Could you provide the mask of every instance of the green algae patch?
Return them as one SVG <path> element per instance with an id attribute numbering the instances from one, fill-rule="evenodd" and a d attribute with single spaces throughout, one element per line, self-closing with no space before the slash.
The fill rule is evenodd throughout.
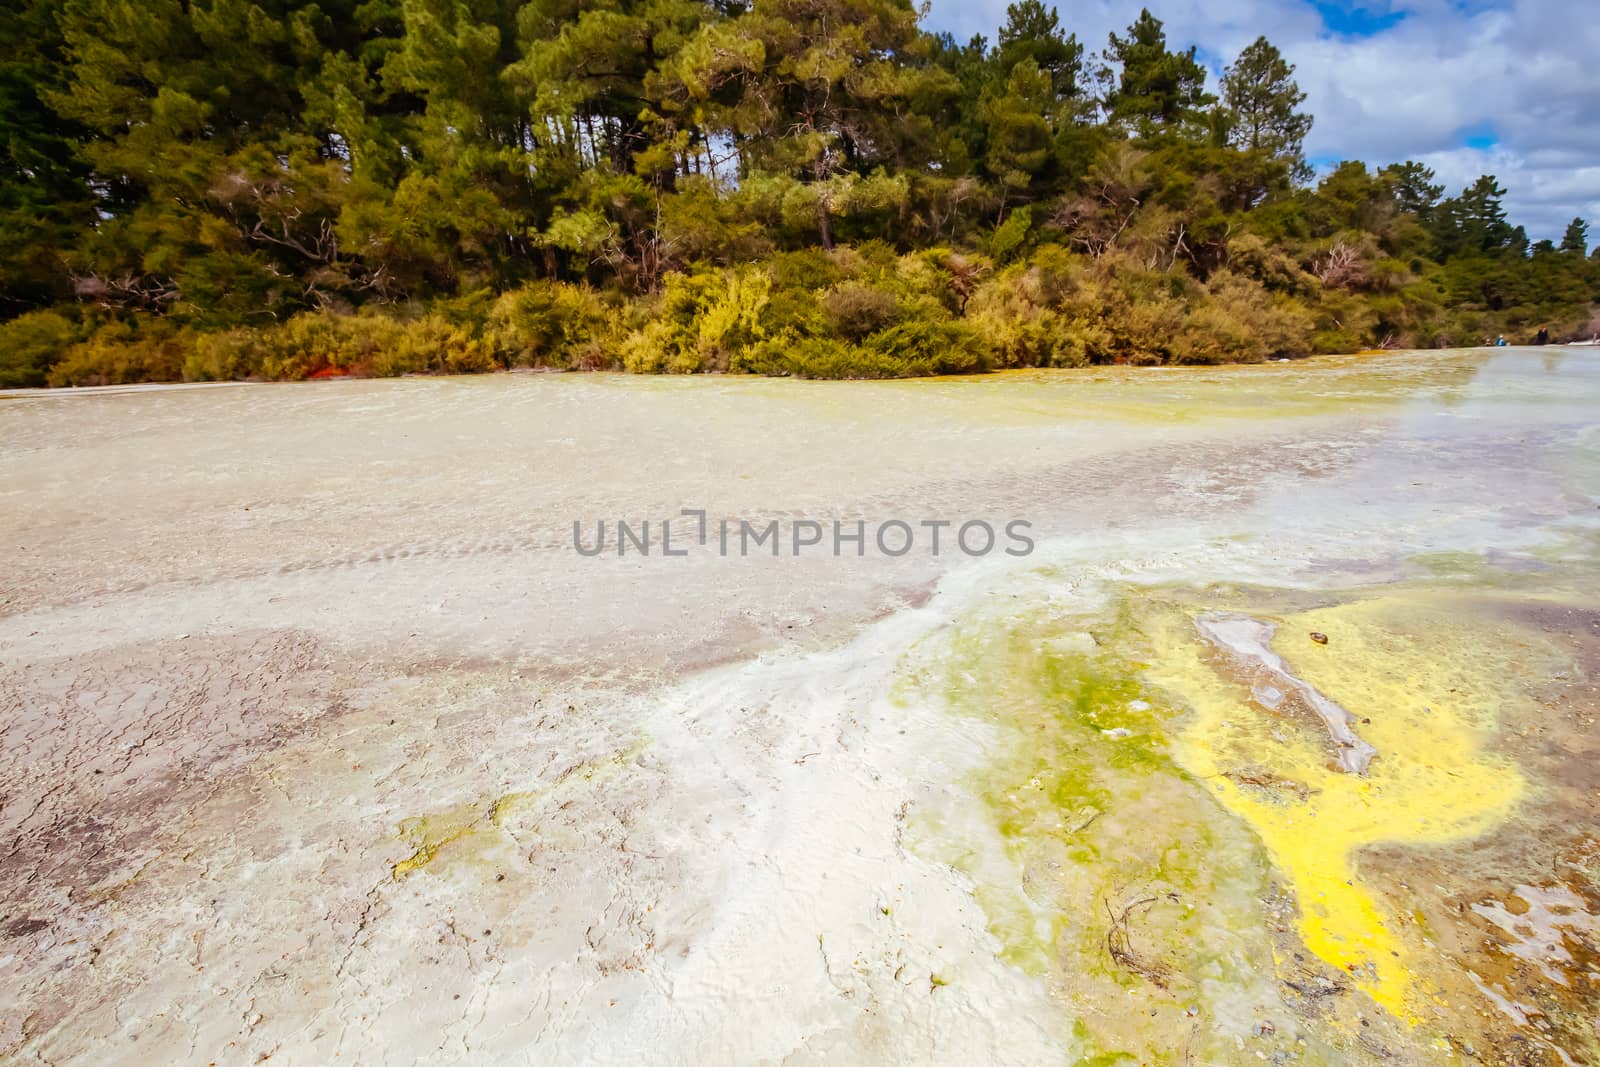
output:
<path id="1" fill-rule="evenodd" d="M 1084 1062 L 1136 1063 L 1221 1062 L 1239 1056 L 1241 1040 L 1265 1054 L 1326 1049 L 1315 1033 L 1279 1037 L 1263 1006 L 1277 1003 L 1271 901 L 1275 898 L 1268 856 L 1248 827 L 1219 807 L 1171 755 L 1169 738 L 1177 712 L 1165 695 L 1141 679 L 1149 642 L 1139 619 L 1127 610 L 1098 617 L 1038 614 L 969 621 L 924 654 L 910 672 L 959 715 L 980 721 L 996 732 L 991 757 L 966 785 L 977 795 L 1003 848 L 1005 862 L 997 862 L 974 843 L 951 842 L 930 812 L 915 838 L 920 848 L 968 872 L 1004 960 L 1043 979 L 1063 1004 Z"/>
<path id="2" fill-rule="evenodd" d="M 1415 554 L 1409 558 L 1413 563 L 1435 577 L 1477 579 L 1485 577 L 1489 569 L 1482 554 L 1456 551 Z"/>
<path id="3" fill-rule="evenodd" d="M 915 647 L 898 674 L 893 700 L 946 707 L 983 755 L 959 785 L 983 826 L 959 817 L 960 798 L 936 794 L 913 813 L 908 840 L 917 851 L 966 872 L 1003 960 L 1043 980 L 1063 1008 L 1062 1035 L 1088 1063 L 1234 1062 L 1279 1056 L 1329 1065 L 1368 1056 L 1450 1061 L 1506 1039 L 1547 1043 L 1530 1016 L 1514 1021 L 1503 1004 L 1540 1003 L 1562 1020 L 1583 994 L 1558 983 L 1538 994 L 1497 960 L 1486 918 L 1482 899 L 1514 901 L 1516 883 L 1495 881 L 1492 870 L 1459 862 L 1504 835 L 1551 787 L 1525 767 L 1528 725 L 1542 722 L 1543 705 L 1532 696 L 1573 670 L 1546 635 L 1572 601 L 1537 590 L 1555 577 L 1486 572 L 1458 585 L 1447 573 L 1481 556 L 1454 558 L 1433 581 L 1340 592 L 1236 587 L 1104 587 L 1102 600 L 996 598 Z M 1258 620 L 1277 665 L 1269 671 L 1242 661 L 1196 623 L 1221 611 Z M 1342 724 L 1377 752 L 1361 774 L 1341 757 Z M 1519 1001 L 1493 999 L 1482 989 L 1524 989 Z"/>
<path id="4" fill-rule="evenodd" d="M 1498 591 L 1514 594 L 1527 589 L 1535 582 L 1544 583 L 1554 566 L 1544 558 L 1550 545 L 1544 544 L 1516 553 L 1442 552 L 1420 553 L 1409 556 L 1407 576 L 1420 578 L 1424 597 L 1436 595 L 1442 590 L 1470 591 L 1476 594 Z"/>

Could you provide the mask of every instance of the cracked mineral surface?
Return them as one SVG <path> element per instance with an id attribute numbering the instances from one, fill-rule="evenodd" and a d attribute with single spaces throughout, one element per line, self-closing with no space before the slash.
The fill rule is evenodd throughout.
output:
<path id="1" fill-rule="evenodd" d="M 553 375 L 0 394 L 0 1061 L 8 1063 L 1394 1063 L 1600 1063 L 1600 611 L 1600 355 L 1505 349 L 1340 358 L 1253 367 L 1037 372 L 891 384 Z M 572 523 L 661 522 L 689 507 L 719 521 L 1029 520 L 1037 549 L 1025 557 L 845 551 L 579 555 Z"/>

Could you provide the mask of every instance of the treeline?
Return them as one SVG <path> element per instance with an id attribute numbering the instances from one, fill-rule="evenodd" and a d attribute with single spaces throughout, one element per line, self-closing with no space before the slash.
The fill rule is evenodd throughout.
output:
<path id="1" fill-rule="evenodd" d="M 1301 147 L 1311 123 L 1290 66 L 1265 38 L 1241 52 L 1214 87 L 1192 50 L 1174 50 L 1149 11 L 1092 53 L 1038 0 L 1013 3 L 995 42 L 927 34 L 908 0 L 19 0 L 0 49 L 0 385 L 481 370 L 517 365 L 880 377 L 1019 366 L 1248 360 L 1387 345 L 1431 346 L 1593 332 L 1600 268 L 1576 219 L 1557 246 L 1508 224 L 1493 176 L 1449 197 L 1424 166 L 1342 164 L 1314 184 Z"/>

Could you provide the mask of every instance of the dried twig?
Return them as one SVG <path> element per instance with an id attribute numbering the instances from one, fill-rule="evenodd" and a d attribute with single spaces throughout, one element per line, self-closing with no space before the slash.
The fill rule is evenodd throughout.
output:
<path id="1" fill-rule="evenodd" d="M 1107 951 L 1112 960 L 1127 970 L 1144 978 L 1162 990 L 1167 990 L 1168 969 L 1158 962 L 1144 959 L 1133 948 L 1128 920 L 1136 909 L 1151 907 L 1158 899 L 1152 896 L 1136 900 L 1122 908 L 1120 914 L 1112 908 L 1108 898 L 1102 898 L 1110 921 L 1106 942 Z"/>

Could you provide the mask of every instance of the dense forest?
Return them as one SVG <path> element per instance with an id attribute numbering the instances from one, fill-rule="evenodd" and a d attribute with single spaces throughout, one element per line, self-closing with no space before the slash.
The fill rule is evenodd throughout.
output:
<path id="1" fill-rule="evenodd" d="M 1148 10 L 1097 49 L 1080 42 L 1049 5 L 1019 0 L 993 42 L 926 33 L 909 0 L 10 0 L 0 52 L 0 386 L 481 370 L 520 366 L 885 377 L 1006 367 L 1242 361 L 1388 346 L 1442 346 L 1593 333 L 1600 272 L 1580 218 L 1554 243 L 1509 225 L 1492 175 L 1450 197 L 1423 165 L 1342 163 L 1316 179 L 1301 150 L 1312 123 L 1291 66 L 1265 38 L 1247 47 L 1214 81 L 1192 50 L 1174 49 Z"/>

